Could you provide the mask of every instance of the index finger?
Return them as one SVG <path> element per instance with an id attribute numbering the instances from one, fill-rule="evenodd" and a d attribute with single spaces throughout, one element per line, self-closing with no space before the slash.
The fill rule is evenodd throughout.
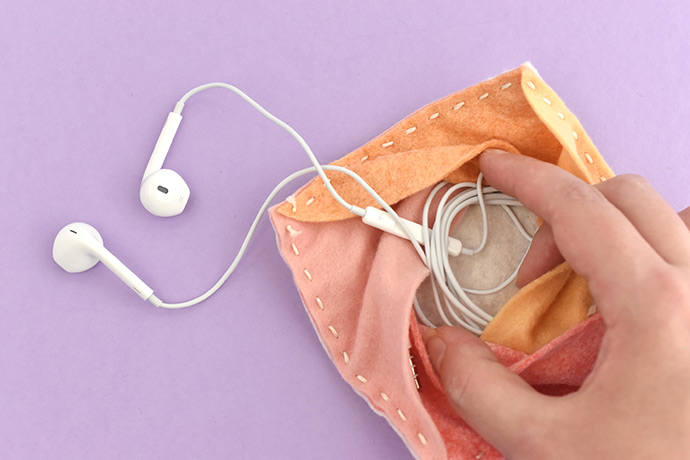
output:
<path id="1" fill-rule="evenodd" d="M 634 291 L 651 265 L 663 261 L 620 210 L 612 204 L 595 188 L 555 165 L 520 155 L 485 152 L 480 159 L 481 168 L 489 183 L 505 193 L 515 197 L 550 225 L 559 251 L 575 271 L 586 278 L 593 296 L 598 302 L 606 304 L 610 298 L 623 302 L 626 293 L 634 295 Z"/>

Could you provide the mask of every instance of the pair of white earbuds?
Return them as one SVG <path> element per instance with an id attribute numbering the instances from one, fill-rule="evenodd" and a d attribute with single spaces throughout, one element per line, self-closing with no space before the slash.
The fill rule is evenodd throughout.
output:
<path id="1" fill-rule="evenodd" d="M 241 248 L 231 266 L 216 284 L 204 294 L 187 302 L 172 304 L 163 302 L 153 294 L 153 290 L 106 248 L 98 231 L 89 224 L 79 222 L 66 225 L 56 236 L 53 247 L 53 258 L 58 265 L 68 272 L 73 273 L 83 272 L 93 267 L 100 261 L 141 297 L 156 306 L 171 308 L 187 307 L 203 301 L 217 290 L 234 270 L 245 251 L 259 220 L 278 191 L 295 178 L 308 173 L 318 173 L 335 199 L 350 211 L 364 218 L 369 224 L 400 235 L 411 233 L 405 226 L 412 228 L 412 238 L 422 241 L 419 225 L 389 215 L 375 208 L 362 209 L 344 201 L 333 188 L 323 169 L 339 171 L 351 176 L 383 203 L 384 207 L 388 207 L 361 178 L 347 169 L 336 166 L 320 165 L 303 138 L 288 125 L 271 114 L 236 87 L 223 83 L 211 83 L 192 89 L 181 98 L 167 118 L 144 173 L 140 190 L 140 200 L 144 207 L 155 216 L 166 217 L 179 215 L 184 209 L 189 199 L 191 189 L 177 172 L 162 167 L 182 119 L 181 113 L 187 100 L 196 93 L 211 88 L 223 88 L 234 92 L 268 118 L 290 133 L 301 145 L 313 163 L 314 167 L 298 171 L 285 179 L 274 189 L 260 210 Z"/>
<path id="2" fill-rule="evenodd" d="M 514 279 L 517 269 L 504 283 L 491 290 L 474 290 L 460 286 L 449 272 L 447 258 L 461 254 L 473 255 L 483 249 L 488 231 L 485 204 L 501 205 L 526 239 L 530 239 L 509 207 L 522 206 L 520 202 L 490 187 L 483 187 L 481 173 L 477 182 L 453 185 L 444 197 L 437 212 L 437 216 L 450 216 L 446 219 L 437 218 L 433 228 L 429 227 L 427 213 L 433 195 L 442 188 L 443 184 L 434 189 L 425 207 L 425 217 L 422 225 L 403 219 L 357 174 L 346 168 L 330 165 L 320 165 L 307 143 L 294 129 L 270 113 L 236 87 L 223 83 L 210 83 L 192 89 L 181 98 L 167 118 L 144 173 L 140 190 L 140 200 L 144 207 L 154 215 L 164 217 L 179 215 L 184 209 L 189 199 L 190 189 L 182 177 L 176 172 L 162 167 L 182 119 L 181 113 L 187 100 L 196 93 L 211 88 L 227 89 L 238 95 L 265 116 L 292 135 L 304 150 L 314 166 L 293 173 L 278 184 L 266 199 L 254 220 L 235 259 L 220 279 L 205 293 L 189 301 L 178 303 L 166 303 L 153 294 L 154 290 L 104 247 L 102 237 L 95 228 L 85 223 L 72 223 L 59 230 L 53 246 L 53 259 L 67 272 L 74 273 L 86 271 L 101 261 L 143 299 L 158 307 L 179 308 L 191 306 L 203 301 L 219 289 L 235 269 L 243 255 L 263 214 L 279 191 L 297 177 L 316 172 L 334 199 L 349 211 L 362 218 L 363 223 L 410 240 L 421 258 L 430 269 L 433 278 L 443 292 L 435 294 L 437 308 L 445 323 L 451 324 L 445 309 L 456 323 L 478 334 L 491 318 L 470 300 L 464 293 L 489 293 L 501 288 Z M 449 236 L 450 223 L 461 210 L 472 204 L 478 204 L 482 208 L 484 235 L 481 245 L 474 249 L 464 248 L 460 241 Z M 361 208 L 345 201 L 332 186 L 325 170 L 344 173 L 360 184 L 384 210 L 372 207 Z M 417 308 L 421 319 L 428 322 L 421 311 Z"/>

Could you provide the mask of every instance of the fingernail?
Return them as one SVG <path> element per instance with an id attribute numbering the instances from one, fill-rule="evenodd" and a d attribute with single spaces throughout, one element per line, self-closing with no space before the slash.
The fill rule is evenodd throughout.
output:
<path id="1" fill-rule="evenodd" d="M 508 154 L 508 152 L 502 150 L 496 149 L 488 149 L 483 152 L 484 153 L 497 154 Z"/>
<path id="2" fill-rule="evenodd" d="M 439 335 L 432 329 L 424 333 L 424 339 L 426 348 L 430 361 L 437 372 L 440 372 L 440 366 L 447 348 L 446 344 L 440 335 Z"/>

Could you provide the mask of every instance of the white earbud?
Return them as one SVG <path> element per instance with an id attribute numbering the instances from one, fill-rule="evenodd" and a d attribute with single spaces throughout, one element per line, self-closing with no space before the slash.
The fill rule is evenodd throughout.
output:
<path id="1" fill-rule="evenodd" d="M 171 112 L 167 118 L 144 173 L 140 190 L 140 201 L 147 210 L 154 215 L 161 217 L 170 217 L 182 213 L 188 201 L 190 194 L 190 189 L 182 177 L 177 173 L 169 169 L 161 169 L 183 116 L 176 112 Z"/>
<path id="2" fill-rule="evenodd" d="M 73 223 L 66 226 L 58 232 L 53 245 L 53 260 L 68 273 L 77 273 L 85 271 L 93 267 L 100 261 L 143 299 L 146 300 L 159 307 L 161 302 L 153 293 L 153 290 L 104 247 L 102 237 L 95 228 L 85 223 Z"/>

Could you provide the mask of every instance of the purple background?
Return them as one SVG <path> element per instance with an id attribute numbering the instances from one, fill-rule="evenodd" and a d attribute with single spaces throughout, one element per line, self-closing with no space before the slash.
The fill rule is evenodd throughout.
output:
<path id="1" fill-rule="evenodd" d="M 108 247 L 167 301 L 185 300 L 206 290 L 228 266 L 261 202 L 280 179 L 309 162 L 292 139 L 231 94 L 212 90 L 192 99 L 166 165 L 184 175 L 193 192 L 186 214 L 172 219 L 153 218 L 138 204 L 139 181 L 165 117 L 181 94 L 199 84 L 218 80 L 235 84 L 300 132 L 323 162 L 334 161 L 423 105 L 530 60 L 580 119 L 614 171 L 645 174 L 678 211 L 690 203 L 685 178 L 690 171 L 689 142 L 690 7 L 687 2 L 634 1 L 630 2 L 476 1 L 472 2 L 214 1 L 34 1 L 4 0 L 0 5 L 0 309 L 0 458 L 205 458 L 366 459 L 411 458 L 399 437 L 341 379 L 322 349 L 303 308 L 289 272 L 279 256 L 268 219 L 263 221 L 245 259 L 228 283 L 202 306 L 182 311 L 161 311 L 140 300 L 101 265 L 81 275 L 67 275 L 50 258 L 54 234 L 69 221 L 87 221 L 99 229 Z"/>

